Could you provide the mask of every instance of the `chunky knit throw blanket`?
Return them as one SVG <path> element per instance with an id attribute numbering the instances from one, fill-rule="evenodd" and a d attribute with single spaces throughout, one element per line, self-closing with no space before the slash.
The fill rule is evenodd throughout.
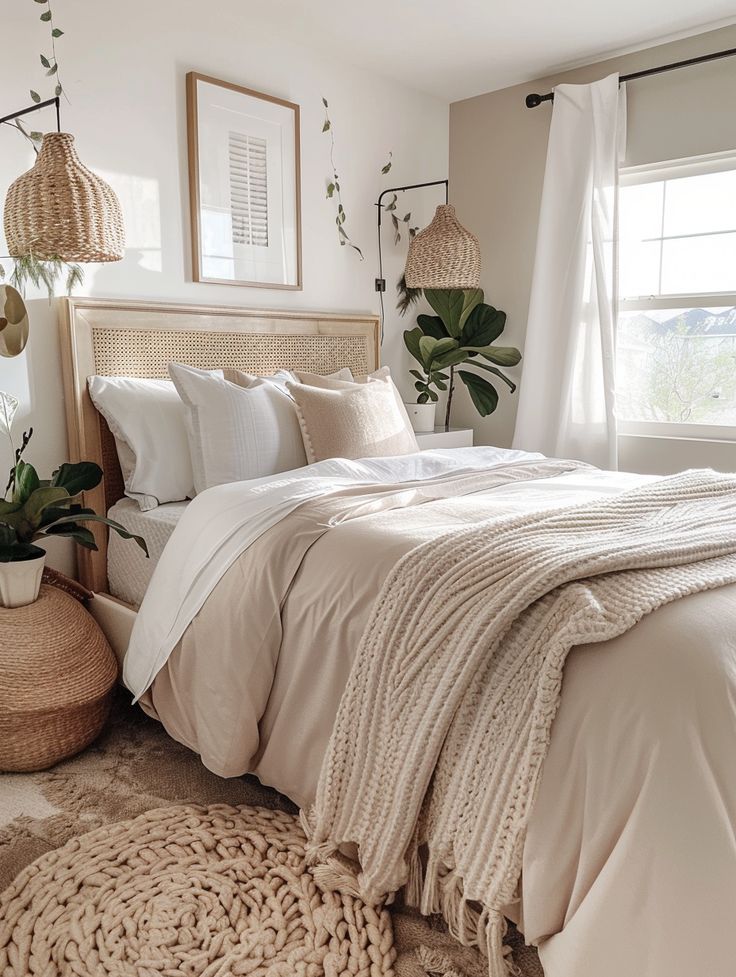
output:
<path id="1" fill-rule="evenodd" d="M 347 888 L 374 902 L 406 885 L 406 896 L 425 913 L 442 912 L 456 938 L 487 951 L 491 977 L 505 975 L 503 907 L 514 900 L 520 876 L 525 833 L 560 697 L 564 661 L 572 646 L 615 638 L 659 606 L 686 595 L 736 581 L 736 477 L 693 470 L 605 500 L 550 512 L 484 520 L 417 547 L 400 560 L 382 587 L 346 687 L 321 774 L 315 806 L 308 818 L 311 856 L 322 885 Z M 360 871 L 351 878 L 337 848 L 346 843 L 358 844 Z"/>

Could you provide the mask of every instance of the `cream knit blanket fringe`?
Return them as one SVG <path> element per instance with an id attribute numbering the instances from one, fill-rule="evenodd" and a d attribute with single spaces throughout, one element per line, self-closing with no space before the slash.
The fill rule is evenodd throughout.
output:
<path id="1" fill-rule="evenodd" d="M 400 560 L 382 587 L 353 665 L 321 772 L 315 805 L 306 822 L 316 876 L 323 886 L 344 888 L 373 903 L 407 885 L 407 897 L 425 913 L 442 912 L 453 934 L 465 944 L 478 946 L 488 955 L 490 977 L 511 973 L 502 945 L 506 926 L 501 910 L 514 900 L 520 876 L 525 833 L 560 697 L 564 661 L 572 646 L 614 638 L 659 606 L 683 596 L 736 581 L 736 477 L 694 470 L 604 500 L 550 512 L 487 520 L 490 502 L 478 503 L 479 522 L 419 546 Z M 358 845 L 361 871 L 352 876 L 336 852 L 346 842 Z"/>

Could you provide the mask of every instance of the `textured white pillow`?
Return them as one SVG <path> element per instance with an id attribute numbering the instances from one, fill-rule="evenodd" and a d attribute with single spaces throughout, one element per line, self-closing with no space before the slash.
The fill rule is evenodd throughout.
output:
<path id="1" fill-rule="evenodd" d="M 187 410 L 187 431 L 196 492 L 221 484 L 254 478 L 302 467 L 307 463 L 295 407 L 291 398 L 275 383 L 241 374 L 241 382 L 236 383 L 195 368 L 172 363 L 168 365 L 171 377 Z"/>
<path id="2" fill-rule="evenodd" d="M 186 429 L 186 410 L 170 380 L 93 376 L 88 379 L 88 389 L 93 403 L 106 420 L 115 439 L 127 496 L 137 501 L 141 509 L 145 511 L 164 503 L 183 500 L 194 495 L 193 475 Z"/>

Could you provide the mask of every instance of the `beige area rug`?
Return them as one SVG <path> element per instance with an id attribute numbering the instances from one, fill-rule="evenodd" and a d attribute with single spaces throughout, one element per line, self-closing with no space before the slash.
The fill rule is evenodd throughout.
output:
<path id="1" fill-rule="evenodd" d="M 293 815 L 297 811 L 287 799 L 250 777 L 224 780 L 207 771 L 195 755 L 169 738 L 160 725 L 146 717 L 139 709 L 129 707 L 121 693 L 105 732 L 86 752 L 48 771 L 32 774 L 0 774 L 0 892 L 6 889 L 27 866 L 42 856 L 87 833 L 130 819 L 155 809 L 183 805 L 208 805 L 253 806 Z M 398 905 L 391 909 L 397 957 L 394 966 L 397 977 L 424 977 L 427 973 L 450 977 L 488 977 L 484 960 L 476 951 L 461 947 L 448 936 L 441 918 L 425 918 Z M 523 941 L 513 929 L 508 936 L 521 977 L 544 977 L 535 950 L 525 947 Z M 186 920 L 198 919 L 196 912 Z"/>

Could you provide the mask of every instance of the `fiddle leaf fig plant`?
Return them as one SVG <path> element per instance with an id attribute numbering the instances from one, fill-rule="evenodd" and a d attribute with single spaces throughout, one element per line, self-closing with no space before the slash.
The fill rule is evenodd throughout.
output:
<path id="1" fill-rule="evenodd" d="M 142 537 L 130 533 L 119 523 L 97 514 L 76 501 L 81 493 L 96 487 L 102 479 L 102 470 L 92 462 L 63 463 L 48 480 L 40 479 L 33 465 L 24 461 L 22 456 L 33 435 L 32 427 L 23 437 L 21 446 L 15 451 L 15 462 L 11 469 L 4 499 L 0 499 L 0 563 L 30 560 L 44 555 L 44 549 L 34 544 L 39 540 L 51 537 L 64 536 L 89 549 L 98 549 L 93 534 L 83 523 L 98 522 L 107 525 L 125 539 L 134 539 L 148 557 L 147 545 Z"/>
<path id="2" fill-rule="evenodd" d="M 411 370 L 420 403 L 438 402 L 437 390 L 448 391 L 445 425 L 449 427 L 456 374 L 466 387 L 476 409 L 481 416 L 487 416 L 497 409 L 499 398 L 496 386 L 483 374 L 490 374 L 505 383 L 513 394 L 517 386 L 499 367 L 514 367 L 521 361 L 521 354 L 517 348 L 494 345 L 506 325 L 506 314 L 485 303 L 482 289 L 424 289 L 424 295 L 436 315 L 419 314 L 416 327 L 404 332 L 404 342 L 410 354 L 421 365 L 421 371 Z"/>

